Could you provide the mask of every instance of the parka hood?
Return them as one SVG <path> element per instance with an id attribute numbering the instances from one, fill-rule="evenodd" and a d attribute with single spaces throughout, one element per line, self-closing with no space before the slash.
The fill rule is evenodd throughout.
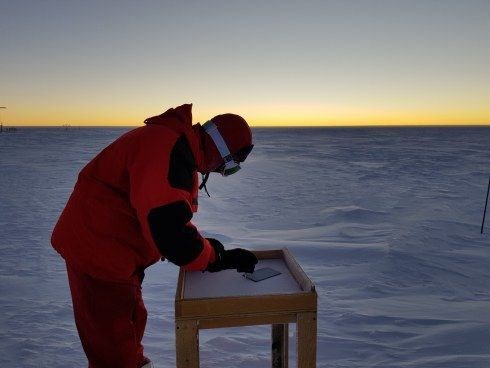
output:
<path id="1" fill-rule="evenodd" d="M 192 104 L 184 104 L 175 108 L 171 108 L 159 115 L 148 118 L 143 122 L 147 125 L 155 124 L 158 125 L 164 125 L 173 128 L 179 128 L 186 127 L 188 130 L 192 125 Z"/>
<path id="2" fill-rule="evenodd" d="M 192 121 L 192 104 L 184 104 L 177 107 L 169 109 L 163 113 L 146 119 L 144 122 L 147 126 L 156 125 L 164 126 L 180 134 L 185 134 L 188 140 L 195 159 L 198 166 L 201 169 L 203 157 L 200 141 L 201 138 L 199 133 L 200 129 L 199 130 L 200 125 L 196 124 L 193 128 Z"/>

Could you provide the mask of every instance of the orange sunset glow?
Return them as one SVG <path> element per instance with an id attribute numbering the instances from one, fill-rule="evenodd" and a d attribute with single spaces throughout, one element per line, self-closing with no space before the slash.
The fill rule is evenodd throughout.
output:
<path id="1" fill-rule="evenodd" d="M 184 103 L 193 103 L 194 121 L 204 121 L 219 113 L 232 112 L 242 115 L 254 126 L 349 126 L 372 125 L 490 125 L 490 50 L 488 46 L 490 3 L 484 1 L 446 2 L 424 1 L 403 2 L 391 1 L 235 2 L 105 2 L 13 1 L 2 4 L 0 11 L 0 49 L 2 54 L 0 94 L 0 122 L 12 126 L 138 126 L 147 118 Z"/>

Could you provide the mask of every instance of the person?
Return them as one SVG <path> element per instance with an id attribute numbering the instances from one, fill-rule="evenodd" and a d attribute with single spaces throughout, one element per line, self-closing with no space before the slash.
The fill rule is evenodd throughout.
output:
<path id="1" fill-rule="evenodd" d="M 229 113 L 216 116 L 204 124 L 192 124 L 192 104 L 185 104 L 145 120 L 145 125 L 127 132 L 104 149 L 82 169 L 72 193 L 53 231 L 51 244 L 65 260 L 76 325 L 90 368 L 129 368 L 152 367 L 152 363 L 143 353 L 142 342 L 147 316 L 141 293 L 141 286 L 146 268 L 161 259 L 166 259 L 185 270 L 216 272 L 227 269 L 235 269 L 240 272 L 253 272 L 257 259 L 252 252 L 239 248 L 226 250 L 219 240 L 203 237 L 190 220 L 198 207 L 198 187 L 204 188 L 210 173 L 216 172 L 226 176 L 236 173 L 253 148 L 251 128 L 241 116 Z M 203 184 L 198 185 L 198 171 L 203 175 Z"/>

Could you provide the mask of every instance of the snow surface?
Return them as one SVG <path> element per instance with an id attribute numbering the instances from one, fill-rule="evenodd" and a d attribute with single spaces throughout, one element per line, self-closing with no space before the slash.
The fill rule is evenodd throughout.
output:
<path id="1" fill-rule="evenodd" d="M 482 236 L 480 230 L 490 165 L 490 128 L 423 128 L 391 129 L 254 129 L 256 147 L 240 172 L 228 178 L 211 176 L 208 186 L 212 198 L 201 195 L 199 212 L 194 221 L 205 235 L 219 238 L 228 248 L 240 246 L 254 249 L 289 248 L 316 286 L 319 296 L 318 341 L 318 367 L 490 367 L 490 220 Z M 0 136 L 0 366 L 33 367 L 85 367 L 86 361 L 75 329 L 64 263 L 50 245 L 50 233 L 73 187 L 78 172 L 90 158 L 127 129 L 24 129 Z M 159 368 L 175 366 L 174 333 L 174 299 L 178 268 L 169 263 L 160 263 L 148 268 L 143 290 L 149 318 L 144 342 L 147 353 Z M 202 367 L 267 367 L 270 363 L 270 326 L 202 330 L 200 337 Z M 295 328 L 290 325 L 290 363 L 293 367 Z"/>

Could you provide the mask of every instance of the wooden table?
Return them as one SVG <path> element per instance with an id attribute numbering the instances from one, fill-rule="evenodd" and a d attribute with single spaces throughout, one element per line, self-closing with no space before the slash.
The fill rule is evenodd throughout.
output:
<path id="1" fill-rule="evenodd" d="M 313 284 L 288 250 L 284 248 L 279 250 L 261 251 L 254 252 L 259 260 L 256 269 L 270 267 L 280 271 L 281 275 L 255 283 L 234 270 L 227 270 L 216 273 L 188 272 L 181 270 L 179 275 L 175 303 L 176 348 L 177 368 L 199 368 L 199 329 L 272 324 L 272 368 L 286 368 L 288 364 L 288 323 L 296 323 L 297 334 L 297 355 L 299 368 L 309 368 L 316 367 L 317 317 L 317 295 Z"/>

